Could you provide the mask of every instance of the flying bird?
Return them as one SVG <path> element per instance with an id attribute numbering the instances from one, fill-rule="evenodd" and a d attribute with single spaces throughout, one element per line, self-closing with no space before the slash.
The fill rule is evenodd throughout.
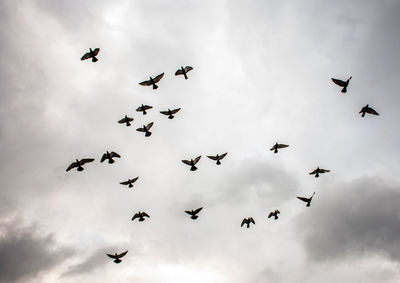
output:
<path id="1" fill-rule="evenodd" d="M 369 104 L 367 104 L 367 105 L 363 107 L 359 113 L 361 114 L 362 113 L 361 117 L 364 117 L 366 113 L 374 115 L 379 115 L 373 108 L 369 107 Z"/>
<path id="2" fill-rule="evenodd" d="M 199 156 L 197 157 L 193 160 L 192 158 L 189 162 L 189 160 L 182 160 L 183 163 L 188 165 L 191 166 L 190 170 L 193 171 L 197 170 L 197 167 L 194 165 L 197 164 L 201 157 L 202 156 Z"/>
<path id="3" fill-rule="evenodd" d="M 100 50 L 99 48 L 95 48 L 93 51 L 90 47 L 90 51 L 84 54 L 81 58 L 81 60 L 85 60 L 91 58 L 92 58 L 92 62 L 96 62 L 99 60 L 96 57 Z"/>
<path id="4" fill-rule="evenodd" d="M 125 122 L 126 126 L 131 126 L 131 125 L 130 121 L 131 122 L 135 119 L 128 117 L 126 114 L 125 117 L 122 119 L 118 121 L 118 123 L 123 124 L 124 124 Z"/>
<path id="5" fill-rule="evenodd" d="M 153 126 L 153 122 L 150 123 L 146 125 L 148 126 L 145 125 L 144 124 L 142 128 L 137 128 L 136 130 L 140 132 L 145 132 L 145 137 L 149 137 L 152 133 L 149 131 L 152 126 Z"/>
<path id="6" fill-rule="evenodd" d="M 86 163 L 92 162 L 95 160 L 92 158 L 85 158 L 87 159 L 82 159 L 80 160 L 76 159 L 76 161 L 71 163 L 67 169 L 65 170 L 68 171 L 76 167 L 77 167 L 77 171 L 82 171 L 85 169 L 81 166 L 84 165 Z"/>
<path id="7" fill-rule="evenodd" d="M 314 195 L 315 195 L 315 191 L 312 196 L 310 198 L 300 197 L 297 196 L 297 198 L 307 203 L 306 207 L 310 207 L 311 202 Z"/>
<path id="8" fill-rule="evenodd" d="M 319 174 L 330 172 L 331 171 L 326 169 L 322 169 L 318 167 L 316 167 L 318 168 L 308 174 L 313 175 L 315 174 L 315 178 L 319 177 Z"/>
<path id="9" fill-rule="evenodd" d="M 250 226 L 250 223 L 253 223 L 255 226 L 255 222 L 253 218 L 251 217 L 247 218 L 244 218 L 241 224 L 241 226 L 242 228 L 244 224 L 247 224 L 247 228 L 251 227 Z"/>
<path id="10" fill-rule="evenodd" d="M 107 254 L 107 256 L 115 260 L 113 261 L 118 264 L 119 263 L 121 262 L 120 258 L 124 257 L 128 252 L 128 250 L 120 254 L 115 253 L 114 255 L 110 254 Z"/>
<path id="11" fill-rule="evenodd" d="M 269 219 L 270 217 L 274 216 L 274 219 L 277 220 L 278 218 L 278 214 L 280 214 L 280 211 L 278 210 L 273 211 L 275 212 L 270 212 L 268 216 Z"/>
<path id="12" fill-rule="evenodd" d="M 159 87 L 155 84 L 157 83 L 161 80 L 164 74 L 165 73 L 162 73 L 158 75 L 154 78 L 150 77 L 150 79 L 146 81 L 140 82 L 139 84 L 143 86 L 148 86 L 152 85 L 153 87 L 153 89 L 157 89 Z"/>
<path id="13" fill-rule="evenodd" d="M 190 66 L 186 66 L 184 69 L 183 66 L 181 66 L 181 68 L 176 71 L 175 76 L 182 75 L 184 75 L 184 78 L 187 79 L 188 79 L 187 74 L 187 72 L 191 71 L 193 68 Z"/>
<path id="14" fill-rule="evenodd" d="M 282 144 L 278 144 L 278 142 L 276 142 L 276 144 L 272 147 L 269 149 L 272 151 L 274 151 L 274 153 L 278 153 L 278 148 L 285 148 L 289 146 L 290 145 Z"/>
<path id="15" fill-rule="evenodd" d="M 141 222 L 145 220 L 144 216 L 145 217 L 151 218 L 150 217 L 146 212 L 140 212 L 139 210 L 139 212 L 135 214 L 132 218 L 132 221 L 137 218 L 139 218 L 139 222 L 140 220 Z"/>
<path id="16" fill-rule="evenodd" d="M 170 119 L 173 119 L 174 117 L 173 113 L 174 114 L 175 114 L 182 108 L 178 108 L 176 109 L 171 110 L 169 108 L 168 111 L 160 111 L 161 114 L 168 115 L 169 120 Z"/>
<path id="17" fill-rule="evenodd" d="M 216 164 L 219 165 L 221 164 L 220 160 L 222 160 L 227 154 L 227 152 L 220 155 L 218 154 L 215 156 L 206 156 L 209 158 L 213 160 L 216 160 L 217 161 Z"/>
<path id="18" fill-rule="evenodd" d="M 143 112 L 143 115 L 146 115 L 147 114 L 146 110 L 152 109 L 152 106 L 140 104 L 142 105 L 135 110 L 138 112 Z"/>
<path id="19" fill-rule="evenodd" d="M 187 214 L 191 215 L 191 219 L 195 220 L 196 219 L 198 218 L 197 214 L 204 208 L 202 207 L 199 208 L 195 210 L 185 211 Z"/>
<path id="20" fill-rule="evenodd" d="M 133 183 L 135 183 L 138 179 L 140 177 L 135 177 L 137 178 L 130 179 L 126 180 L 128 181 L 120 182 L 121 185 L 128 185 L 129 188 L 132 188 L 133 187 Z"/>
<path id="21" fill-rule="evenodd" d="M 122 157 L 117 153 L 115 152 L 111 152 L 111 153 L 107 151 L 108 152 L 104 153 L 101 159 L 101 163 L 105 161 L 107 159 L 108 159 L 108 163 L 111 164 L 115 162 L 113 159 L 114 158 L 118 158 Z"/>
<path id="22" fill-rule="evenodd" d="M 347 87 L 352 77 L 350 75 L 350 78 L 346 81 L 338 80 L 340 79 L 331 78 L 334 83 L 342 87 L 343 87 L 341 91 L 342 93 L 346 93 L 347 91 Z"/>

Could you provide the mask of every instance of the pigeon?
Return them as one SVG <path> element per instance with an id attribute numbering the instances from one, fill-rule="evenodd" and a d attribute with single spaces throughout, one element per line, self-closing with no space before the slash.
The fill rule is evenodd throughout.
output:
<path id="1" fill-rule="evenodd" d="M 217 161 L 216 164 L 219 165 L 221 164 L 220 160 L 221 160 L 227 155 L 227 151 L 226 153 L 220 155 L 218 154 L 215 156 L 206 156 L 209 158 L 213 160 L 216 160 Z"/>
<path id="2" fill-rule="evenodd" d="M 184 75 L 184 78 L 187 80 L 188 79 L 187 74 L 187 72 L 191 71 L 193 68 L 190 66 L 186 66 L 184 69 L 182 65 L 180 70 L 179 68 L 175 73 L 175 76 L 182 75 Z"/>
<path id="3" fill-rule="evenodd" d="M 364 117 L 366 113 L 374 115 L 379 115 L 373 108 L 369 107 L 369 104 L 367 104 L 367 105 L 363 107 L 359 113 L 361 114 L 362 113 L 361 117 Z"/>
<path id="4" fill-rule="evenodd" d="M 159 87 L 155 84 L 157 83 L 161 80 L 164 74 L 165 73 L 162 73 L 158 75 L 154 78 L 150 77 L 150 79 L 146 81 L 140 82 L 139 84 L 143 86 L 148 86 L 152 85 L 153 87 L 153 89 L 157 89 Z"/>
<path id="5" fill-rule="evenodd" d="M 96 57 L 100 50 L 99 48 L 95 48 L 93 51 L 90 47 L 90 51 L 84 54 L 81 58 L 81 60 L 84 60 L 92 58 L 92 62 L 96 62 L 99 60 Z"/>
<path id="6" fill-rule="evenodd" d="M 118 264 L 119 263 L 121 262 L 120 258 L 124 257 L 128 252 L 128 250 L 120 254 L 115 253 L 114 255 L 110 254 L 107 254 L 107 256 L 115 260 L 113 261 Z"/>
<path id="7" fill-rule="evenodd" d="M 86 163 L 92 162 L 95 160 L 92 158 L 85 158 L 87 159 L 82 159 L 80 160 L 76 159 L 76 161 L 71 163 L 67 169 L 65 170 L 68 171 L 76 167 L 77 167 L 77 171 L 82 171 L 85 169 L 81 166 L 84 165 Z"/>
<path id="8" fill-rule="evenodd" d="M 297 196 L 297 198 L 307 203 L 306 207 L 310 207 L 311 202 L 314 195 L 315 195 L 315 191 L 312 196 L 310 198 L 300 197 Z"/>
<path id="9" fill-rule="evenodd" d="M 192 158 L 190 161 L 186 160 L 182 160 L 182 162 L 190 166 L 191 166 L 190 170 L 193 171 L 197 170 L 197 167 L 194 165 L 200 160 L 201 156 L 196 157 L 194 160 Z"/>
<path id="10" fill-rule="evenodd" d="M 289 146 L 290 145 L 282 144 L 278 144 L 276 141 L 276 144 L 272 147 L 270 148 L 271 152 L 273 149 L 274 153 L 278 153 L 278 148 L 285 148 Z"/>
<path id="11" fill-rule="evenodd" d="M 139 218 L 139 222 L 140 220 L 141 222 L 145 220 L 144 216 L 145 217 L 151 218 L 150 217 L 146 212 L 140 212 L 139 210 L 139 212 L 135 214 L 132 218 L 132 221 L 137 218 Z"/>
<path id="12" fill-rule="evenodd" d="M 152 133 L 149 131 L 152 126 L 153 126 L 153 122 L 150 123 L 146 125 L 148 126 L 143 125 L 143 126 L 144 127 L 135 129 L 140 132 L 145 132 L 145 137 L 149 137 Z"/>
<path id="13" fill-rule="evenodd" d="M 176 108 L 178 109 L 174 109 L 172 110 L 168 109 L 168 111 L 160 111 L 161 114 L 168 115 L 169 120 L 170 119 L 173 119 L 174 118 L 173 114 L 175 114 L 182 108 Z"/>
<path id="14" fill-rule="evenodd" d="M 138 112 L 143 112 L 143 115 L 146 115 L 147 114 L 146 110 L 152 109 L 152 106 L 140 104 L 142 105 L 135 110 Z"/>
<path id="15" fill-rule="evenodd" d="M 131 122 L 135 119 L 128 117 L 126 114 L 125 117 L 122 119 L 118 121 L 118 123 L 123 124 L 124 124 L 125 122 L 126 126 L 131 126 L 131 125 L 130 121 Z"/>
<path id="16" fill-rule="evenodd" d="M 270 212 L 268 216 L 269 219 L 270 217 L 274 216 L 274 219 L 277 220 L 278 218 L 278 214 L 280 214 L 280 211 L 278 210 L 273 211 L 275 212 Z"/>
<path id="17" fill-rule="evenodd" d="M 101 159 L 101 163 L 105 161 L 107 159 L 108 159 L 108 163 L 111 164 L 115 162 L 113 159 L 115 156 L 115 158 L 119 158 L 121 157 L 118 153 L 114 152 L 111 152 L 111 153 L 107 151 L 108 152 L 104 153 Z"/>
<path id="18" fill-rule="evenodd" d="M 347 87 L 352 77 L 350 75 L 350 78 L 346 81 L 338 80 L 340 79 L 331 78 L 334 83 L 342 87 L 343 87 L 341 91 L 342 93 L 346 93 L 347 91 Z"/>
<path id="19" fill-rule="evenodd" d="M 195 220 L 196 219 L 198 218 L 197 214 L 204 208 L 202 207 L 199 208 L 195 210 L 185 211 L 187 214 L 191 215 L 191 219 Z"/>
<path id="20" fill-rule="evenodd" d="M 250 223 L 253 223 L 255 226 L 255 222 L 253 218 L 251 217 L 247 218 L 244 218 L 241 224 L 241 226 L 242 228 L 244 224 L 247 224 L 247 228 L 251 227 L 250 226 Z"/>
<path id="21" fill-rule="evenodd" d="M 321 173 L 326 173 L 331 171 L 326 169 L 322 169 L 318 167 L 316 167 L 318 168 L 308 174 L 312 175 L 315 174 L 315 178 L 319 177 L 320 172 Z"/>
<path id="22" fill-rule="evenodd" d="M 121 185 L 128 185 L 129 188 L 132 188 L 133 187 L 133 183 L 135 183 L 138 179 L 140 177 L 135 177 L 137 178 L 130 179 L 126 180 L 128 181 L 120 182 Z"/>

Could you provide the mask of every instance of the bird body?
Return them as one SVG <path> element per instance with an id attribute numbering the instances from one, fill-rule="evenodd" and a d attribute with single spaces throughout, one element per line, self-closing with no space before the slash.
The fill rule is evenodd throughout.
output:
<path id="1" fill-rule="evenodd" d="M 182 67 L 175 72 L 175 76 L 182 75 L 184 75 L 184 77 L 187 81 L 187 78 L 188 80 L 187 73 L 193 69 L 191 66 L 186 66 L 184 69 L 183 66 L 180 66 Z"/>
<path id="2" fill-rule="evenodd" d="M 193 160 L 192 158 L 189 162 L 189 160 L 182 160 L 183 163 L 188 165 L 191 166 L 190 170 L 193 171 L 197 170 L 197 167 L 194 165 L 197 164 L 201 157 L 202 156 L 199 156 L 197 157 Z"/>
<path id="3" fill-rule="evenodd" d="M 139 212 L 135 214 L 132 218 L 132 221 L 137 218 L 139 218 L 138 220 L 141 222 L 145 220 L 144 216 L 145 217 L 151 218 L 150 217 L 146 212 L 140 212 L 139 210 Z"/>
<path id="4" fill-rule="evenodd" d="M 162 73 L 153 78 L 151 77 L 150 76 L 149 80 L 138 83 L 143 86 L 148 86 L 152 85 L 153 89 L 157 89 L 159 87 L 155 84 L 157 83 L 161 80 L 164 74 L 165 73 Z"/>
<path id="5" fill-rule="evenodd" d="M 278 218 L 278 214 L 280 214 L 280 211 L 279 210 L 275 210 L 275 211 L 269 213 L 268 218 L 272 217 L 273 215 L 274 217 L 274 219 L 277 220 Z"/>
<path id="6" fill-rule="evenodd" d="M 128 117 L 126 114 L 125 117 L 122 119 L 118 121 L 118 123 L 123 124 L 124 124 L 125 122 L 126 126 L 131 126 L 131 125 L 130 121 L 131 122 L 135 119 Z"/>
<path id="7" fill-rule="evenodd" d="M 347 87 L 352 77 L 350 75 L 350 78 L 346 81 L 338 80 L 340 79 L 331 78 L 334 83 L 342 87 L 343 87 L 341 91 L 342 93 L 346 93 L 347 91 Z"/>
<path id="8" fill-rule="evenodd" d="M 310 198 L 300 197 L 297 196 L 297 198 L 307 203 L 306 207 L 310 207 L 311 202 L 314 195 L 315 195 L 315 191 L 312 196 Z"/>
<path id="9" fill-rule="evenodd" d="M 315 178 L 319 177 L 319 174 L 330 172 L 330 170 L 324 169 L 317 167 L 318 168 L 308 174 L 313 175 L 315 174 Z"/>
<path id="10" fill-rule="evenodd" d="M 147 114 L 146 110 L 152 109 L 152 106 L 140 104 L 142 105 L 135 110 L 138 112 L 143 112 L 143 115 L 146 115 Z"/>
<path id="11" fill-rule="evenodd" d="M 111 152 L 111 153 L 107 151 L 108 152 L 104 153 L 101 159 L 101 163 L 105 161 L 107 159 L 108 159 L 108 163 L 111 164 L 115 162 L 113 159 L 114 158 L 118 158 L 122 157 L 117 153 L 115 152 Z"/>
<path id="12" fill-rule="evenodd" d="M 271 152 L 273 149 L 274 153 L 278 153 L 278 148 L 285 148 L 289 146 L 290 145 L 283 144 L 279 144 L 277 141 L 276 144 L 272 147 L 270 148 Z"/>
<path id="13" fill-rule="evenodd" d="M 85 60 L 91 58 L 92 58 L 92 62 L 96 62 L 99 60 L 96 57 L 100 50 L 99 48 L 96 48 L 93 50 L 90 48 L 89 52 L 85 53 L 81 58 L 81 60 Z"/>
<path id="14" fill-rule="evenodd" d="M 137 128 L 137 131 L 142 132 L 144 132 L 145 133 L 145 137 L 147 137 L 151 136 L 152 133 L 149 131 L 152 126 L 153 126 L 153 122 L 150 123 L 146 125 L 142 125 L 144 126 L 141 128 Z"/>
<path id="15" fill-rule="evenodd" d="M 244 218 L 242 221 L 241 226 L 242 228 L 245 223 L 247 226 L 247 228 L 249 228 L 251 223 L 253 223 L 255 226 L 255 222 L 253 218 L 251 217 L 247 218 Z"/>
<path id="16" fill-rule="evenodd" d="M 214 160 L 218 161 L 216 163 L 217 165 L 221 165 L 220 159 L 221 161 L 227 154 L 227 152 L 220 155 L 218 154 L 215 156 L 206 156 L 209 158 L 213 160 Z"/>
<path id="17" fill-rule="evenodd" d="M 191 215 L 191 219 L 195 220 L 196 219 L 198 218 L 197 214 L 204 208 L 202 207 L 199 208 L 195 210 L 185 211 L 187 214 Z"/>
<path id="18" fill-rule="evenodd" d="M 113 261 L 118 264 L 119 263 L 121 262 L 120 258 L 124 257 L 127 254 L 128 250 L 120 254 L 115 253 L 114 255 L 110 254 L 105 254 L 109 257 L 115 260 Z"/>
<path id="19" fill-rule="evenodd" d="M 169 120 L 170 119 L 173 119 L 174 117 L 173 113 L 174 114 L 175 114 L 182 108 L 178 108 L 176 109 L 171 110 L 169 108 L 168 111 L 160 111 L 161 114 L 168 115 Z"/>
<path id="20" fill-rule="evenodd" d="M 369 104 L 367 104 L 367 105 L 363 107 L 359 113 L 362 114 L 361 117 L 364 117 L 366 113 L 374 115 L 379 115 L 373 108 L 369 107 Z"/>
<path id="21" fill-rule="evenodd" d="M 120 182 L 121 185 L 128 185 L 129 188 L 132 188 L 133 187 L 133 183 L 135 183 L 138 179 L 140 177 L 135 177 L 137 178 L 130 179 L 126 180 L 128 181 Z"/>
<path id="22" fill-rule="evenodd" d="M 67 169 L 65 170 L 68 171 L 76 167 L 77 167 L 77 171 L 82 171 L 85 169 L 82 166 L 86 163 L 92 162 L 95 160 L 92 158 L 85 158 L 80 160 L 76 159 L 76 161 L 71 163 Z"/>

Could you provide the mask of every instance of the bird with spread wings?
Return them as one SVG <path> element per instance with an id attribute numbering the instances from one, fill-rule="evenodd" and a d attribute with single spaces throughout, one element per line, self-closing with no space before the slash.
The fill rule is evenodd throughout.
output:
<path id="1" fill-rule="evenodd" d="M 153 78 L 151 76 L 150 79 L 139 83 L 140 85 L 145 86 L 151 86 L 152 84 L 153 89 L 157 89 L 159 87 L 155 84 L 157 83 L 163 78 L 164 74 L 165 73 L 162 73 Z"/>
<path id="2" fill-rule="evenodd" d="M 189 160 L 182 160 L 183 163 L 187 165 L 191 166 L 190 170 L 193 171 L 197 170 L 197 167 L 194 165 L 197 164 L 201 157 L 202 156 L 199 156 L 197 157 L 193 160 L 192 158 L 189 162 Z"/>

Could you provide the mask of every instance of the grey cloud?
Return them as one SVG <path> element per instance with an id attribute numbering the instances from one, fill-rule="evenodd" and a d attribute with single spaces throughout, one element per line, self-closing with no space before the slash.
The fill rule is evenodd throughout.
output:
<path id="1" fill-rule="evenodd" d="M 297 232 L 301 234 L 303 243 L 309 257 L 314 260 L 342 259 L 348 256 L 357 256 L 372 253 L 384 255 L 396 261 L 400 261 L 400 249 L 398 242 L 400 235 L 400 215 L 397 210 L 400 202 L 400 185 L 393 185 L 382 179 L 366 177 L 347 184 L 337 184 L 330 187 L 324 188 L 324 192 L 319 193 L 317 198 L 313 203 L 313 207 L 304 211 L 298 218 Z"/>
<path id="2" fill-rule="evenodd" d="M 70 276 L 77 275 L 90 272 L 101 267 L 110 261 L 106 255 L 106 251 L 112 251 L 116 249 L 114 248 L 103 248 L 96 251 L 80 263 L 73 265 L 69 267 L 67 272 L 62 275 L 65 276 Z M 82 250 L 81 254 L 83 255 L 86 253 Z M 113 252 L 108 252 L 111 253 Z"/>

